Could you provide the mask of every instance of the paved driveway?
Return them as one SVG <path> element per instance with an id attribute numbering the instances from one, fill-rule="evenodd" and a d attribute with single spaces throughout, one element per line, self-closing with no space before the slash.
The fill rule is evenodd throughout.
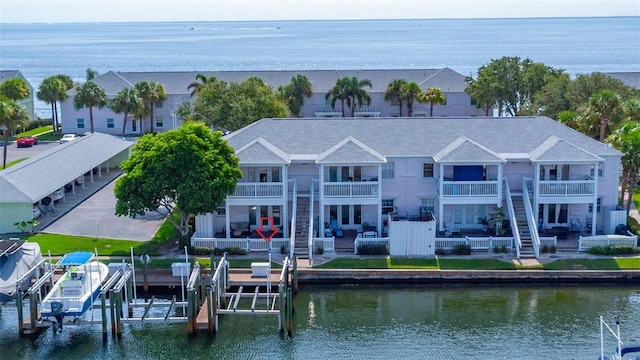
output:
<path id="1" fill-rule="evenodd" d="M 134 218 L 119 216 L 114 215 L 116 200 L 113 190 L 115 181 L 111 181 L 97 192 L 63 215 L 59 216 L 57 220 L 43 230 L 43 232 L 106 238 L 146 241 L 151 239 L 166 216 L 153 212 Z"/>
<path id="2" fill-rule="evenodd" d="M 109 181 L 113 179 L 106 174 L 103 179 L 96 179 L 95 183 L 87 185 L 87 189 L 78 189 L 78 195 L 67 194 L 67 201 L 58 204 L 59 214 L 55 219 L 48 214 L 43 214 L 40 219 L 42 232 L 99 237 L 145 241 L 151 239 L 161 224 L 165 216 L 155 213 L 150 213 L 134 219 L 126 217 L 118 217 L 114 215 L 116 201 L 113 189 L 115 181 Z M 16 142 L 10 142 L 7 147 L 7 162 L 34 156 L 48 149 L 59 146 L 59 142 L 44 142 L 29 148 L 17 148 Z M 5 145 L 1 141 L 0 146 Z M 0 169 L 2 164 L 0 159 Z"/>

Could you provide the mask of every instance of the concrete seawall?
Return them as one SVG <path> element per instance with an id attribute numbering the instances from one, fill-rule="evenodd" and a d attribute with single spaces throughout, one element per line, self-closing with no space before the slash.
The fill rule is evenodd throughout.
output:
<path id="1" fill-rule="evenodd" d="M 582 283 L 597 284 L 640 284 L 640 270 L 596 271 L 508 270 L 504 271 L 498 270 L 386 270 L 366 269 L 332 270 L 300 269 L 298 273 L 298 280 L 300 284 L 397 284 L 401 283 L 414 284 L 444 284 L 448 283 L 467 284 L 567 284 L 571 283 L 576 284 Z"/>

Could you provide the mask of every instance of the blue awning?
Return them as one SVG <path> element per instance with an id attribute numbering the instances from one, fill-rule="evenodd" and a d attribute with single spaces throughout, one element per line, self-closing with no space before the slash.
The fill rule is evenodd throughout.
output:
<path id="1" fill-rule="evenodd" d="M 95 255 L 91 252 L 86 252 L 81 251 L 77 252 L 70 253 L 66 255 L 58 262 L 58 266 L 82 265 L 90 261 Z"/>

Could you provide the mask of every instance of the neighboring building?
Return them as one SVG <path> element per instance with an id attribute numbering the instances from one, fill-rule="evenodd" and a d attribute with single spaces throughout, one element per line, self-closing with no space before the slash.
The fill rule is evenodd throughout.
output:
<path id="1" fill-rule="evenodd" d="M 35 91 L 31 84 L 27 80 L 21 73 L 19 70 L 0 70 L 0 83 L 10 79 L 17 78 L 23 79 L 27 84 L 30 91 L 30 95 L 26 98 L 18 101 L 17 103 L 22 106 L 26 109 L 29 115 L 31 120 L 38 120 L 35 111 Z"/>
<path id="2" fill-rule="evenodd" d="M 325 98 L 326 93 L 335 85 L 337 79 L 354 76 L 360 79 L 370 79 L 373 85 L 372 89 L 365 88 L 369 93 L 372 99 L 371 105 L 359 110 L 355 115 L 363 117 L 396 117 L 400 115 L 399 105 L 384 101 L 384 93 L 389 83 L 397 78 L 418 83 L 422 90 L 432 87 L 440 88 L 448 98 L 445 105 L 434 105 L 434 116 L 484 116 L 483 110 L 476 108 L 469 95 L 464 92 L 466 85 L 464 76 L 448 68 L 440 69 L 374 70 L 320 70 L 298 71 L 250 71 L 192 72 L 108 72 L 97 77 L 93 80 L 104 88 L 109 98 L 113 98 L 115 94 L 125 87 L 133 87 L 137 81 L 156 81 L 164 85 L 168 97 L 163 103 L 154 105 L 154 130 L 161 131 L 172 129 L 180 125 L 180 119 L 176 118 L 175 111 L 183 102 L 192 100 L 187 86 L 196 81 L 196 75 L 215 76 L 219 79 L 228 82 L 239 82 L 256 75 L 274 88 L 289 84 L 292 77 L 299 74 L 306 75 L 311 80 L 314 94 L 309 98 L 305 98 L 301 116 L 306 117 L 340 116 L 340 103 L 336 103 L 336 111 L 331 111 L 330 104 Z M 77 110 L 72 106 L 75 89 L 71 89 L 67 100 L 61 104 L 62 130 L 66 133 L 84 133 L 90 128 L 88 109 Z M 94 109 L 94 131 L 115 134 L 122 134 L 123 114 L 114 114 L 109 108 Z M 127 121 L 126 134 L 136 134 L 141 132 L 141 126 L 129 113 Z M 414 117 L 425 117 L 429 111 L 429 104 L 421 104 L 416 101 L 414 105 Z M 147 117 L 143 122 L 144 132 L 149 131 L 149 121 Z M 406 104 L 403 104 L 403 115 L 407 115 Z"/>
<path id="3" fill-rule="evenodd" d="M 286 237 L 293 199 L 313 198 L 309 214 L 297 214 L 297 219 L 308 218 L 321 227 L 334 218 L 342 229 L 359 229 L 365 222 L 375 226 L 379 234 L 387 214 L 392 212 L 401 217 L 412 218 L 428 212 L 434 213 L 440 232 L 452 228 L 482 229 L 479 218 L 488 217 L 496 205 L 508 210 L 512 203 L 505 196 L 510 193 L 516 205 L 525 191 L 531 198 L 531 211 L 541 229 L 562 226 L 594 234 L 602 225 L 601 209 L 617 205 L 621 152 L 546 117 L 452 117 L 448 118 L 397 118 L 263 119 L 224 137 L 236 151 L 244 177 L 238 180 L 237 188 L 217 214 L 198 215 L 195 238 L 210 238 L 222 233 L 231 234 L 232 224 L 247 223 L 252 230 L 260 226 L 261 217 L 272 217 L 276 226 L 282 226 Z M 507 210 L 507 219 L 516 221 Z"/>
<path id="4" fill-rule="evenodd" d="M 608 73 L 603 74 L 621 81 L 628 86 L 636 89 L 640 89 L 640 72 L 612 72 Z"/>
<path id="5" fill-rule="evenodd" d="M 75 182 L 84 184 L 85 174 L 89 173 L 86 180 L 93 182 L 94 176 L 101 177 L 103 172 L 120 166 L 121 162 L 127 159 L 134 143 L 133 141 L 105 134 L 95 133 L 80 138 L 71 142 L 57 146 L 6 169 L 0 171 L 0 233 L 17 233 L 19 228 L 14 223 L 30 221 L 40 213 L 40 209 L 49 210 L 54 206 L 53 202 L 60 197 L 64 197 L 64 191 L 58 195 L 58 191 L 68 185 L 75 191 Z M 49 196 L 45 202 L 40 201 Z"/>

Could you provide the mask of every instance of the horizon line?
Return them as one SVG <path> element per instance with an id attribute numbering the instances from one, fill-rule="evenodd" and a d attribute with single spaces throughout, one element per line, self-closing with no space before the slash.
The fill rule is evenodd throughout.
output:
<path id="1" fill-rule="evenodd" d="M 550 19 L 600 19 L 623 18 L 640 18 L 640 15 L 617 15 L 613 16 L 550 16 L 528 17 L 461 17 L 453 18 L 449 17 L 435 18 L 373 18 L 351 19 L 283 19 L 241 20 L 169 20 L 147 21 L 82 21 L 60 22 L 45 22 L 41 21 L 27 22 L 3 22 L 4 25 L 25 25 L 44 24 L 48 25 L 59 24 L 120 24 L 143 23 L 214 23 L 237 22 L 290 22 L 313 21 L 317 22 L 330 21 L 404 21 L 453 20 L 527 20 Z"/>

